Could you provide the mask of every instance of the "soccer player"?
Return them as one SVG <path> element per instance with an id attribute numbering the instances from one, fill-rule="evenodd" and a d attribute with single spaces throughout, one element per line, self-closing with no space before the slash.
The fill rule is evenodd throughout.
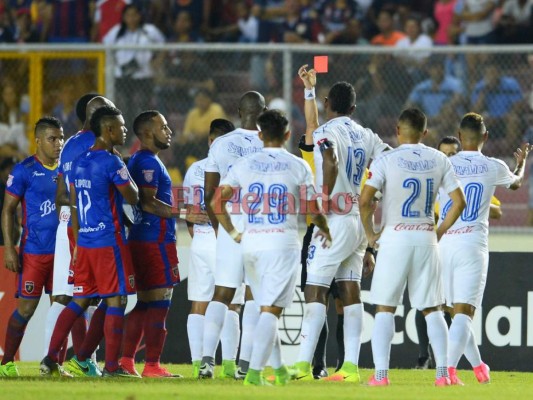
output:
<path id="1" fill-rule="evenodd" d="M 68 196 L 68 179 L 66 175 L 74 158 L 82 152 L 77 145 L 86 138 L 90 139 L 84 142 L 83 150 L 87 149 L 95 142 L 92 134 L 79 137 L 89 131 L 89 122 L 86 111 L 88 102 L 99 95 L 93 94 L 86 94 L 79 99 L 76 106 L 76 113 L 83 126 L 81 131 L 65 142 L 59 158 L 57 185 L 55 202 L 56 208 L 59 212 L 59 223 L 56 235 L 53 275 L 53 289 L 52 293 L 54 300 L 47 314 L 45 326 L 45 355 L 47 354 L 50 341 L 58 316 L 72 298 L 73 285 L 69 280 L 69 275 L 71 255 L 74 245 L 72 237 L 72 230 L 70 220 L 70 210 Z M 86 334 L 86 324 L 85 317 L 81 316 L 75 323 L 72 330 L 72 339 L 75 352 L 80 349 Z M 93 106 L 102 106 L 104 100 L 92 102 Z"/>
<path id="2" fill-rule="evenodd" d="M 179 216 L 179 212 L 172 209 L 172 182 L 167 170 L 158 156 L 159 152 L 169 148 L 172 140 L 172 132 L 162 114 L 154 110 L 141 112 L 134 120 L 133 129 L 141 144 L 140 150 L 135 153 L 128 162 L 128 169 L 139 190 L 140 204 L 134 207 L 134 223 L 129 231 L 128 239 L 132 257 L 137 288 L 137 303 L 127 319 L 122 354 L 120 361 L 121 367 L 133 375 L 139 375 L 135 369 L 134 358 L 144 332 L 146 347 L 145 367 L 142 373 L 142 377 L 160 378 L 177 377 L 159 364 L 166 336 L 165 322 L 169 311 L 174 286 L 180 281 L 176 243 L 176 220 Z"/>
<path id="3" fill-rule="evenodd" d="M 300 248 L 297 217 L 300 203 L 307 206 L 303 213 L 310 213 L 314 210 L 313 221 L 319 230 L 315 234 L 315 239 L 323 241 L 324 247 L 329 247 L 331 240 L 326 218 L 320 211 L 316 198 L 311 169 L 304 161 L 289 153 L 282 147 L 289 137 L 288 120 L 279 110 L 269 110 L 260 115 L 257 121 L 260 128 L 259 135 L 264 144 L 263 150 L 244 157 L 234 163 L 225 178 L 221 180 L 221 190 L 217 190 L 211 206 L 217 209 L 217 219 L 237 244 L 241 241 L 246 274 L 256 303 L 260 308 L 261 312 L 254 334 L 253 347 L 248 371 L 244 383 L 246 385 L 264 385 L 263 370 L 276 343 L 279 348 L 278 319 L 284 308 L 291 304 L 296 284 L 300 258 Z M 224 204 L 232 197 L 234 190 L 241 190 L 241 205 L 246 216 L 243 231 L 237 231 Z M 275 384 L 285 385 L 290 378 L 287 368 L 283 366 L 280 356 L 272 358 L 276 379 Z"/>
<path id="4" fill-rule="evenodd" d="M 244 270 L 241 247 L 235 242 L 223 228 L 218 230 L 218 222 L 210 205 L 215 190 L 218 186 L 221 179 L 225 177 L 234 161 L 243 156 L 262 150 L 263 144 L 258 136 L 257 125 L 257 118 L 266 109 L 264 97 L 258 92 L 251 91 L 244 94 L 239 101 L 239 115 L 241 119 L 241 128 L 225 135 L 214 141 L 210 149 L 205 167 L 205 202 L 210 219 L 217 234 L 217 244 L 215 278 L 215 289 L 213 297 L 206 310 L 204 322 L 204 329 L 201 366 L 199 372 L 199 378 L 208 378 L 213 377 L 214 358 L 223 326 L 226 322 L 228 306 L 232 303 L 242 302 L 242 296 L 240 292 L 244 278 Z M 244 379 L 249 363 L 252 347 L 253 333 L 259 317 L 259 309 L 255 304 L 250 293 L 246 293 L 247 300 L 243 314 L 241 346 L 240 350 L 239 367 L 235 372 L 235 378 Z M 231 214 L 236 226 L 242 230 L 242 215 Z M 238 336 L 238 331 L 235 326 L 234 335 Z"/>
<path id="5" fill-rule="evenodd" d="M 2 217 L 2 231 L 4 239 L 4 262 L 7 269 L 17 274 L 17 289 L 18 305 L 8 322 L 6 332 L 6 339 L 3 358 L 0 367 L 0 376 L 17 377 L 19 373 L 14 362 L 14 358 L 22 340 L 27 325 L 38 305 L 42 292 L 51 293 L 53 272 L 55 234 L 58 224 L 54 201 L 56 189 L 57 171 L 57 163 L 62 146 L 64 136 L 60 121 L 52 117 L 43 117 L 35 124 L 36 153 L 15 165 L 7 180 Z M 22 236 L 18 255 L 15 248 L 14 229 L 14 214 L 20 202 L 23 210 Z"/>
<path id="6" fill-rule="evenodd" d="M 515 155 L 517 165 L 512 173 L 503 161 L 485 156 L 481 153 L 483 146 L 489 137 L 481 114 L 467 113 L 462 119 L 459 129 L 459 135 L 463 150 L 449 159 L 460 182 L 463 186 L 466 198 L 467 206 L 455 223 L 451 227 L 441 228 L 445 224 L 451 201 L 444 190 L 439 193 L 442 210 L 439 220 L 439 229 L 445 234 L 439 244 L 446 303 L 449 307 L 453 307 L 453 318 L 449 333 L 448 367 L 451 383 L 455 385 L 463 385 L 457 374 L 456 367 L 469 342 L 476 347 L 471 326 L 475 311 L 481 304 L 488 271 L 488 225 L 490 202 L 496 187 L 501 186 L 514 190 L 521 188 L 527 157 L 532 148 L 528 142 L 516 150 Z M 479 383 L 490 383 L 489 367 L 481 360 L 478 351 L 476 359 L 472 360 L 470 352 L 469 360 Z"/>
<path id="7" fill-rule="evenodd" d="M 72 215 L 73 231 L 76 244 L 74 259 L 74 298 L 60 314 L 53 333 L 48 354 L 41 362 L 41 374 L 46 375 L 54 374 L 58 370 L 57 359 L 59 345 L 67 336 L 74 322 L 87 308 L 92 298 L 97 297 L 103 298 L 106 305 L 103 329 L 106 342 L 104 377 L 135 377 L 119 366 L 118 360 L 123 333 L 124 312 L 127 302 L 126 295 L 135 293 L 135 281 L 131 259 L 125 235 L 122 210 L 123 201 L 134 206 L 138 201 L 138 190 L 125 165 L 115 153 L 114 146 L 124 144 L 127 130 L 120 110 L 110 106 L 103 106 L 96 110 L 90 120 L 90 127 L 96 138 L 94 145 L 74 162 L 70 175 L 70 200 Z M 85 362 L 97 345 L 100 338 L 91 338 L 96 344 L 84 354 L 77 354 L 77 361 L 84 374 L 91 367 Z M 92 318 L 89 334 L 94 324 L 102 324 L 102 320 Z"/>
<path id="8" fill-rule="evenodd" d="M 394 313 L 407 284 L 412 306 L 423 311 L 426 318 L 430 340 L 433 347 L 437 369 L 436 386 L 450 385 L 447 369 L 447 326 L 440 307 L 444 299 L 438 261 L 438 241 L 459 216 L 465 206 L 465 198 L 448 159 L 443 153 L 419 143 L 427 133 L 427 118 L 419 109 L 405 109 L 400 116 L 397 125 L 398 147 L 376 159 L 371 165 L 370 174 L 360 198 L 361 216 L 370 247 L 374 246 L 379 239 L 380 252 L 374 272 L 371 289 L 371 302 L 376 305 L 375 325 L 372 335 L 372 350 L 376 373 L 369 380 L 370 386 L 384 386 L 389 384 L 388 374 L 391 343 L 394 331 Z M 445 219 L 435 233 L 434 220 L 434 207 L 436 192 L 440 186 L 449 195 L 451 202 Z M 372 199 L 378 189 L 383 192 L 383 229 L 376 233 L 372 221 Z"/>
<path id="9" fill-rule="evenodd" d="M 298 361 L 294 366 L 298 369 L 297 380 L 313 380 L 311 363 L 318 339 L 326 318 L 326 305 L 328 292 L 331 282 L 335 278 L 344 308 L 344 334 L 345 356 L 342 368 L 326 380 L 359 382 L 358 362 L 361 340 L 363 317 L 363 307 L 360 291 L 360 283 L 364 264 L 371 270 L 374 264 L 373 249 L 367 247 L 367 241 L 360 221 L 358 203 L 361 182 L 370 160 L 389 148 L 377 135 L 350 119 L 350 115 L 354 112 L 356 95 L 353 86 L 346 82 L 338 82 L 331 87 L 325 102 L 327 122 L 314 131 L 313 135 L 316 178 L 316 186 L 321 191 L 324 210 L 328 215 L 328 220 L 334 242 L 330 249 L 323 248 L 318 238 L 312 239 L 308 252 L 308 263 L 305 293 L 306 310 L 302 324 L 301 339 Z M 306 104 L 315 97 L 315 87 L 316 81 L 304 80 Z M 300 68 L 300 75 L 308 73 Z"/>
<path id="10" fill-rule="evenodd" d="M 192 303 L 187 322 L 187 329 L 193 369 L 193 377 L 197 378 L 199 371 L 202 354 L 205 312 L 209 302 L 213 298 L 215 284 L 214 277 L 216 254 L 216 237 L 213 227 L 209 222 L 202 224 L 190 224 L 189 231 L 192 238 L 189 256 L 190 257 L 188 283 L 188 298 Z M 240 326 L 239 318 L 241 305 L 239 300 L 235 305 L 230 303 L 220 337 L 222 348 L 222 369 L 220 377 L 225 378 L 234 378 L 235 370 L 235 361 L 238 349 Z M 186 173 L 183 184 L 185 192 L 185 204 L 189 214 L 193 214 L 194 208 L 199 206 L 205 211 L 204 194 L 204 177 L 207 158 L 192 164 Z M 211 122 L 208 139 L 210 146 L 215 139 L 229 132 L 234 131 L 235 127 L 232 122 L 224 119 L 216 119 Z"/>

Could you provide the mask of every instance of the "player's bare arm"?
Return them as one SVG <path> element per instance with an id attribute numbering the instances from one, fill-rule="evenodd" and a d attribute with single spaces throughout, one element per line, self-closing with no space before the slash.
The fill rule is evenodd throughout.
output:
<path id="1" fill-rule="evenodd" d="M 18 254 L 15 248 L 14 227 L 15 212 L 20 202 L 20 199 L 6 192 L 2 212 L 2 221 L 1 225 L 4 238 L 4 257 L 5 267 L 12 272 L 17 272 L 19 268 L 19 259 Z"/>
<path id="2" fill-rule="evenodd" d="M 316 85 L 316 71 L 313 69 L 307 70 L 308 65 L 306 64 L 299 68 L 298 75 L 304 84 L 306 91 L 305 96 L 304 113 L 306 122 L 305 143 L 307 145 L 312 145 L 313 143 L 312 133 L 319 127 L 318 112 L 315 96 L 314 89 Z"/>
<path id="3" fill-rule="evenodd" d="M 314 200 L 307 201 L 307 210 L 316 210 L 318 211 L 312 214 L 312 223 L 320 229 L 314 236 L 322 238 L 322 247 L 326 248 L 331 246 L 332 239 L 327 222 L 327 218 L 322 212 L 320 208 L 316 199 Z"/>
<path id="4" fill-rule="evenodd" d="M 439 240 L 454 223 L 461 214 L 466 205 L 465 196 L 463 190 L 459 187 L 448 194 L 451 200 L 452 200 L 452 204 L 443 221 L 437 229 L 437 239 Z"/>
<path id="5" fill-rule="evenodd" d="M 323 171 L 323 183 L 322 192 L 325 199 L 329 199 L 329 195 L 333 190 L 338 174 L 338 162 L 337 157 L 333 149 L 330 147 L 323 150 L 321 148 L 323 159 L 323 163 L 322 167 Z M 330 210 L 329 203 L 328 206 L 325 210 L 327 212 Z M 325 143 L 321 145 L 322 147 Z"/>
<path id="6" fill-rule="evenodd" d="M 69 206 L 69 198 L 64 177 L 61 173 L 57 178 L 57 185 L 55 201 L 56 205 L 56 210 L 59 215 L 61 207 L 62 206 Z"/>
<path id="7" fill-rule="evenodd" d="M 204 186 L 205 190 L 205 203 L 208 215 L 213 227 L 216 233 L 218 227 L 218 220 L 215 214 L 211 205 L 216 189 L 220 182 L 220 174 L 213 172 L 205 172 L 204 176 L 205 178 L 205 182 Z"/>
<path id="8" fill-rule="evenodd" d="M 139 193 L 140 200 L 140 204 L 143 210 L 147 212 L 155 215 L 162 218 L 179 218 L 179 212 L 172 212 L 172 206 L 156 198 L 157 192 L 157 188 L 149 187 L 141 187 Z"/>
<path id="9" fill-rule="evenodd" d="M 512 185 L 510 187 L 511 190 L 516 190 L 521 187 L 525 170 L 526 160 L 530 151 L 533 149 L 533 145 L 528 144 L 530 143 L 525 143 L 513 153 L 516 161 L 516 167 L 513 173 L 520 179 Z"/>
<path id="10" fill-rule="evenodd" d="M 232 198 L 233 194 L 233 188 L 227 185 L 223 185 L 216 190 L 212 199 L 210 205 L 218 221 L 224 228 L 232 238 L 234 240 L 238 243 L 240 243 L 242 237 L 242 233 L 237 231 L 232 223 L 231 218 L 226 208 L 227 201 Z"/>
<path id="11" fill-rule="evenodd" d="M 381 232 L 374 232 L 373 216 L 375 209 L 375 203 L 374 198 L 377 192 L 377 189 L 369 185 L 364 185 L 361 195 L 359 199 L 359 204 L 361 219 L 367 238 L 368 242 L 368 246 L 374 248 L 378 239 L 380 238 Z"/>
<path id="12" fill-rule="evenodd" d="M 197 224 L 201 225 L 209 223 L 210 219 L 207 213 L 203 210 L 201 210 L 199 206 L 191 205 L 186 205 L 186 213 L 185 220 L 189 226 L 190 223 L 191 225 Z"/>

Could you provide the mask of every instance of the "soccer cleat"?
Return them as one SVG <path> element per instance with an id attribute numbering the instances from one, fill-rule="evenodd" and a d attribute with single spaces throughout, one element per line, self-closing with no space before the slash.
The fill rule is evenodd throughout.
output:
<path id="1" fill-rule="evenodd" d="M 236 366 L 234 360 L 223 360 L 222 363 L 222 368 L 219 375 L 219 378 L 226 379 L 236 379 L 235 374 L 236 376 Z"/>
<path id="2" fill-rule="evenodd" d="M 483 384 L 487 384 L 490 383 L 490 369 L 488 365 L 482 362 L 479 366 L 473 368 L 474 373 L 479 383 Z"/>
<path id="3" fill-rule="evenodd" d="M 165 368 L 158 363 L 147 363 L 144 368 L 142 375 L 143 378 L 183 378 L 183 376 L 178 374 L 173 374 Z"/>
<path id="4" fill-rule="evenodd" d="M 372 375 L 367 384 L 369 385 L 367 386 L 389 386 L 390 384 L 388 377 L 385 377 L 380 380 L 375 379 L 375 375 Z"/>
<path id="5" fill-rule="evenodd" d="M 102 373 L 102 377 L 105 378 L 130 378 L 139 379 L 142 377 L 139 375 L 132 374 L 121 366 L 114 371 L 110 371 L 106 368 L 103 369 Z"/>
<path id="6" fill-rule="evenodd" d="M 40 362 L 40 376 L 56 377 L 60 377 L 71 378 L 74 376 L 63 369 L 58 363 L 51 360 L 49 356 L 47 356 Z"/>
<path id="7" fill-rule="evenodd" d="M 119 365 L 123 370 L 128 372 L 131 375 L 133 375 L 140 378 L 141 376 L 135 368 L 134 359 L 130 357 L 121 357 L 119 361 Z"/>
<path id="8" fill-rule="evenodd" d="M 257 370 L 249 369 L 243 382 L 244 386 L 271 386 L 271 384 L 266 381 L 263 376 L 262 372 Z"/>
<path id="9" fill-rule="evenodd" d="M 464 384 L 458 377 L 456 368 L 452 367 L 448 367 L 448 373 L 451 385 L 464 386 Z"/>
<path id="10" fill-rule="evenodd" d="M 274 370 L 274 379 L 273 381 L 275 386 L 284 386 L 288 384 L 295 376 L 297 374 L 297 370 L 288 367 L 284 365 L 283 366 L 279 368 Z M 269 381 L 271 380 L 266 379 Z"/>
<path id="11" fill-rule="evenodd" d="M 201 365 L 199 369 L 198 378 L 201 379 L 210 379 L 214 378 L 214 370 L 213 366 L 207 363 Z"/>
<path id="12" fill-rule="evenodd" d="M 294 364 L 294 368 L 296 369 L 296 374 L 295 372 L 293 380 L 304 381 L 313 381 L 314 379 L 312 372 L 310 363 L 306 362 L 298 362 Z"/>
<path id="13" fill-rule="evenodd" d="M 451 386 L 451 382 L 449 377 L 441 376 L 441 377 L 436 379 L 434 385 L 437 387 Z"/>
<path id="14" fill-rule="evenodd" d="M 20 375 L 18 371 L 17 367 L 13 361 L 6 363 L 7 364 L 0 365 L 0 377 L 19 377 Z"/>
<path id="15" fill-rule="evenodd" d="M 328 372 L 326 368 L 321 368 L 319 369 L 313 369 L 313 376 L 315 380 L 321 379 L 325 378 L 329 376 Z"/>
<path id="16" fill-rule="evenodd" d="M 413 368 L 417 369 L 426 370 L 430 368 L 431 358 L 427 357 L 420 357 L 419 356 L 417 365 Z"/>
<path id="17" fill-rule="evenodd" d="M 237 380 L 244 380 L 247 375 L 247 372 L 243 371 L 240 366 L 235 371 L 234 375 L 234 379 Z"/>
<path id="18" fill-rule="evenodd" d="M 69 360 L 65 368 L 74 376 L 79 377 L 101 377 L 102 375 L 101 371 L 88 359 L 85 361 L 79 361 L 76 355 Z"/>
<path id="19" fill-rule="evenodd" d="M 199 372 L 201 361 L 197 360 L 199 361 L 192 361 L 193 372 L 192 375 L 193 378 L 198 378 L 199 376 Z"/>
<path id="20" fill-rule="evenodd" d="M 322 381 L 339 382 L 343 382 L 360 383 L 360 377 L 358 369 L 358 366 L 350 362 L 344 362 L 340 370 L 328 377 L 323 378 Z"/>

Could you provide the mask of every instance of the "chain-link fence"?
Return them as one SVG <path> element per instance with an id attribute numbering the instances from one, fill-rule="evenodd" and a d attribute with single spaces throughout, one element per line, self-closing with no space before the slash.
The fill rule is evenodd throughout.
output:
<path id="1" fill-rule="evenodd" d="M 264 95 L 270 108 L 283 108 L 290 118 L 293 135 L 290 149 L 297 152 L 296 143 L 305 128 L 303 109 L 303 87 L 296 73 L 301 64 L 312 64 L 314 55 L 329 55 L 329 72 L 318 76 L 317 97 L 320 109 L 330 86 L 337 81 L 344 80 L 354 85 L 357 93 L 357 108 L 353 118 L 376 132 L 394 147 L 396 118 L 406 105 L 416 105 L 425 112 L 429 121 L 429 134 L 425 140 L 426 145 L 435 146 L 443 136 L 456 135 L 462 114 L 468 111 L 480 112 L 484 117 L 491 137 L 483 150 L 488 155 L 502 158 L 514 169 L 513 151 L 527 137 L 533 143 L 533 47 L 448 47 L 402 51 L 391 48 L 260 45 L 160 45 L 141 48 L 137 46 L 119 47 L 86 46 L 91 50 L 106 53 L 105 68 L 98 60 L 79 53 L 75 47 L 67 48 L 70 59 L 62 58 L 53 52 L 66 48 L 29 47 L 45 55 L 57 55 L 33 65 L 30 52 L 0 59 L 2 75 L 2 96 L 0 110 L 11 109 L 6 114 L 11 122 L 18 115 L 26 115 L 26 124 L 30 127 L 42 113 L 52 113 L 64 121 L 67 135 L 73 133 L 79 125 L 71 113 L 78 96 L 89 91 L 102 91 L 105 76 L 105 93 L 124 113 L 128 128 L 132 126 L 134 117 L 143 109 L 158 109 L 165 115 L 175 135 L 171 151 L 162 152 L 161 156 L 171 171 L 175 184 L 179 184 L 188 166 L 194 160 L 205 157 L 208 151 L 207 136 L 211 119 L 226 118 L 239 125 L 238 102 L 241 95 L 248 90 L 257 90 Z M 491 225 L 508 226 L 515 230 L 533 223 L 533 185 L 530 181 L 528 201 L 528 187 L 512 193 L 498 189 L 497 195 L 502 201 L 503 217 Z M 38 91 L 29 83 L 32 70 L 36 76 Z M 127 144 L 133 150 L 138 146 L 132 133 Z M 14 98 L 9 105 L 9 85 L 14 86 Z"/>

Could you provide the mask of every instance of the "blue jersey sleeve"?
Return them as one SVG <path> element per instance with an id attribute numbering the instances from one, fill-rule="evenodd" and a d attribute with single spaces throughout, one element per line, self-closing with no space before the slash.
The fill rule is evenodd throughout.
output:
<path id="1" fill-rule="evenodd" d="M 24 197 L 26 190 L 28 186 L 28 178 L 27 174 L 26 169 L 22 164 L 16 164 L 8 178 L 6 185 L 6 192 L 18 198 Z"/>
<path id="2" fill-rule="evenodd" d="M 113 182 L 115 186 L 120 186 L 128 184 L 130 182 L 130 178 L 127 167 L 121 159 L 117 155 L 113 155 L 109 158 L 108 165 L 108 175 L 109 179 Z"/>
<path id="3" fill-rule="evenodd" d="M 130 161 L 129 165 L 129 170 L 134 181 L 140 187 L 158 188 L 161 172 L 161 166 L 154 157 L 138 157 L 134 160 Z"/>

